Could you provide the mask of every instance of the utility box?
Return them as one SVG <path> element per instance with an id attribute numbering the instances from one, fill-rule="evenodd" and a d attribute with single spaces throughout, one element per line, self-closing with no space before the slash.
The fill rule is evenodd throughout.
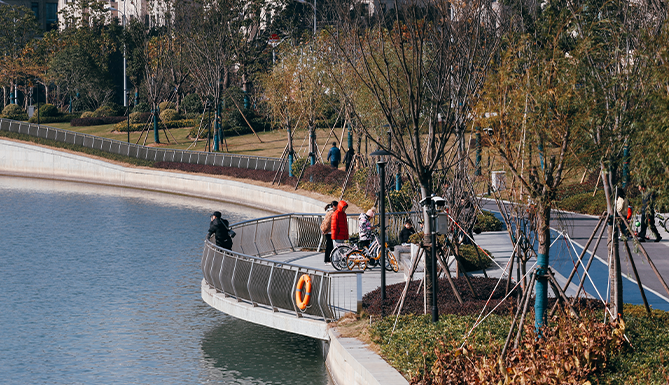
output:
<path id="1" fill-rule="evenodd" d="M 36 108 L 37 107 L 33 105 L 29 105 L 28 108 L 27 113 L 29 118 L 32 118 L 35 112 Z"/>
<path id="2" fill-rule="evenodd" d="M 450 226 L 450 220 L 447 213 L 440 213 L 437 215 L 436 222 L 436 232 L 439 234 L 448 234 Z"/>
<path id="3" fill-rule="evenodd" d="M 491 187 L 493 191 L 503 191 L 506 189 L 505 182 L 506 178 L 505 176 L 506 172 L 504 171 L 492 171 L 491 176 Z"/>

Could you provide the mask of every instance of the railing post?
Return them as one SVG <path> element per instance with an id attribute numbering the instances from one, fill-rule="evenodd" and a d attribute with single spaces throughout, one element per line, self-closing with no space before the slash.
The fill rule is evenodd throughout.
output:
<path id="1" fill-rule="evenodd" d="M 259 223 L 258 221 L 255 222 L 254 239 L 254 245 L 256 249 L 256 256 L 258 256 L 259 258 L 260 254 L 259 249 L 257 243 L 257 239 Z"/>
<path id="2" fill-rule="evenodd" d="M 249 299 L 251 302 L 253 307 L 257 307 L 258 306 L 256 302 L 253 300 L 251 292 L 250 285 L 253 269 L 255 260 L 253 259 L 251 259 L 251 267 L 249 272 L 249 276 L 247 282 L 247 290 L 249 294 Z"/>
<path id="3" fill-rule="evenodd" d="M 325 276 L 323 274 L 321 277 L 319 288 L 318 301 L 319 307 L 321 311 L 322 317 L 323 315 L 323 320 L 326 321 L 326 317 L 323 309 L 322 302 L 323 288 L 325 280 Z"/>
<path id="4" fill-rule="evenodd" d="M 236 289 L 234 283 L 235 276 L 236 272 L 237 261 L 239 260 L 238 256 L 235 256 L 235 264 L 233 269 L 233 273 L 231 279 L 231 283 L 236 300 L 239 302 L 241 301 L 236 291 Z"/>
<path id="5" fill-rule="evenodd" d="M 271 243 L 274 255 L 278 255 L 277 254 L 276 248 L 273 241 L 274 234 L 273 229 L 274 231 L 275 217 L 272 218 L 272 223 L 270 233 L 270 243 Z"/>
<path id="6" fill-rule="evenodd" d="M 295 249 L 291 239 L 290 240 L 290 236 L 292 220 L 293 215 L 291 213 L 288 218 L 289 221 L 287 233 L 287 238 L 290 244 L 291 250 L 291 251 L 295 252 Z"/>
<path id="7" fill-rule="evenodd" d="M 268 281 L 267 288 L 267 293 L 269 302 L 273 312 L 277 312 L 278 310 L 273 304 L 273 302 L 271 296 L 271 291 L 270 289 L 275 265 L 273 262 L 272 264 Z"/>
<path id="8" fill-rule="evenodd" d="M 362 274 L 358 273 L 356 275 L 356 288 L 357 296 L 356 294 L 357 304 L 356 308 L 357 310 L 357 314 L 361 314 L 362 310 Z M 382 269 L 385 266 L 381 266 Z"/>
<path id="9" fill-rule="evenodd" d="M 219 272 L 219 281 L 221 285 L 220 290 L 223 293 L 224 297 L 228 297 L 229 296 L 225 293 L 225 289 L 223 286 L 223 276 L 222 278 L 223 266 L 225 261 L 227 257 L 225 254 L 222 257 L 221 264 Z"/>
<path id="10" fill-rule="evenodd" d="M 300 269 L 298 268 L 295 275 L 293 283 L 290 290 L 289 295 L 291 297 L 291 301 L 292 303 L 297 317 L 301 319 L 302 315 L 298 309 L 295 300 L 295 295 L 293 295 L 293 290 L 296 288 L 297 278 L 300 272 Z"/>

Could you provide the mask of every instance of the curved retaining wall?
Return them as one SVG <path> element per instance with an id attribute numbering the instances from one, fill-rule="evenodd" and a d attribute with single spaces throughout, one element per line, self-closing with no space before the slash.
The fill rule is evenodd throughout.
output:
<path id="1" fill-rule="evenodd" d="M 186 195 L 238 203 L 282 213 L 291 212 L 321 213 L 323 203 L 314 199 L 263 187 L 210 177 L 139 168 L 126 167 L 87 157 L 28 144 L 0 139 L 0 174 L 7 175 L 25 176 L 135 188 Z M 361 385 L 372 384 L 409 384 L 406 380 L 386 362 L 356 339 L 348 338 L 339 338 L 336 332 L 330 328 L 328 342 L 324 342 L 324 353 L 328 369 L 335 383 L 339 385 L 357 384 Z"/>
<path id="2" fill-rule="evenodd" d="M 83 156 L 47 148 L 6 140 L 0 140 L 0 174 L 9 175 L 28 176 L 52 179 L 101 184 L 166 192 L 237 203 L 281 213 L 294 212 L 310 213 L 323 211 L 324 203 L 318 200 L 265 187 L 212 177 L 142 168 L 127 167 Z"/>

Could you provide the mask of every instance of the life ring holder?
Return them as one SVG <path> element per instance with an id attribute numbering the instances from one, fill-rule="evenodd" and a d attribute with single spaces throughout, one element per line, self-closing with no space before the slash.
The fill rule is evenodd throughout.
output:
<path id="1" fill-rule="evenodd" d="M 300 278 L 297 284 L 295 294 L 295 301 L 297 306 L 301 311 L 305 311 L 309 305 L 311 296 L 312 282 L 311 277 L 307 274 L 303 274 Z"/>

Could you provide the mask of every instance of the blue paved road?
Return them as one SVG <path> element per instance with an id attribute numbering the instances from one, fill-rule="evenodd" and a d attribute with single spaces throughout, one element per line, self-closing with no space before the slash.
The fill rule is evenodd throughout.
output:
<path id="1" fill-rule="evenodd" d="M 551 236 L 553 243 L 550 253 L 550 265 L 563 276 L 568 277 L 576 263 L 579 256 L 598 222 L 598 218 L 592 216 L 560 212 L 555 212 L 553 219 L 553 230 Z M 635 264 L 644 287 L 647 300 L 652 308 L 669 311 L 669 295 L 643 256 L 634 252 L 634 246 L 630 243 Z M 595 258 L 590 269 L 590 278 L 586 278 L 585 285 L 586 293 L 595 298 L 602 297 L 606 300 L 608 292 L 607 239 L 605 231 L 596 253 Z M 647 242 L 643 245 L 665 281 L 669 283 L 669 235 L 660 230 L 664 239 L 660 242 Z M 620 243 L 621 262 L 623 269 L 623 297 L 625 303 L 642 304 L 642 299 L 623 245 Z M 484 208 L 495 212 L 499 209 L 494 202 L 484 201 Z M 580 266 L 577 274 L 572 281 L 578 284 L 583 274 L 584 268 Z M 586 264 L 592 253 L 587 252 L 582 263 Z M 591 252 L 596 240 L 596 236 L 589 248 Z M 569 241 L 561 233 L 567 234 Z"/>

